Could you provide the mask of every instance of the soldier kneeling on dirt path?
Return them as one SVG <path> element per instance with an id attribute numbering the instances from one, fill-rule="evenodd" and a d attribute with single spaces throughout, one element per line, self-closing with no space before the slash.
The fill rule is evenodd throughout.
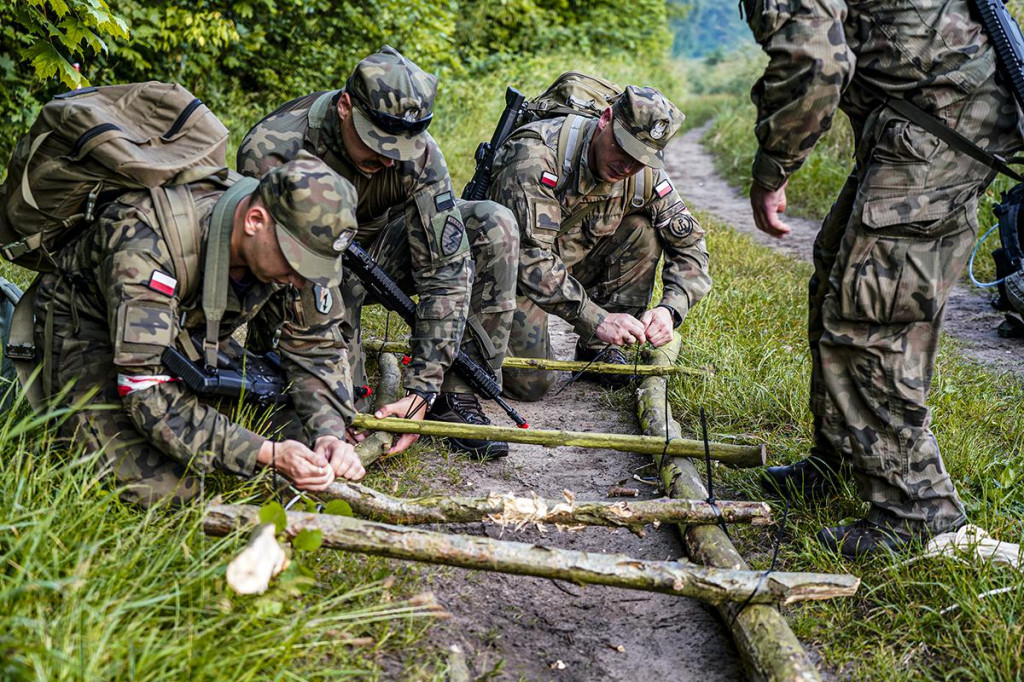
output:
<path id="1" fill-rule="evenodd" d="M 552 358 L 547 316 L 552 313 L 572 324 L 579 336 L 576 359 L 628 364 L 620 346 L 648 342 L 657 347 L 669 342 L 690 309 L 711 289 L 703 230 L 683 202 L 664 169 L 664 149 L 685 118 L 676 107 L 654 88 L 629 86 L 611 104 L 589 116 L 576 112 L 544 118 L 517 128 L 496 152 L 489 197 L 511 209 L 520 226 L 518 299 L 508 348 L 517 357 Z M 550 389 L 557 374 L 552 372 L 505 370 L 504 393 L 519 400 L 540 400 Z M 664 292 L 658 306 L 649 310 L 658 262 L 664 252 Z M 630 381 L 628 376 L 594 374 L 586 377 L 613 388 Z M 606 89 L 612 85 L 585 76 L 581 77 Z M 580 73 L 562 76 L 579 79 Z"/>
<path id="2" fill-rule="evenodd" d="M 814 249 L 815 271 L 809 283 L 809 342 L 812 358 L 810 407 L 814 418 L 814 442 L 807 460 L 767 469 L 762 480 L 767 490 L 819 498 L 835 493 L 840 477 L 853 476 L 862 499 L 871 505 L 865 519 L 824 529 L 816 536 L 826 547 L 851 557 L 918 546 L 932 536 L 957 529 L 966 522 L 965 511 L 930 428 L 929 395 L 945 304 L 967 261 L 977 230 L 977 199 L 997 173 L 951 144 L 950 128 L 990 152 L 1003 155 L 1021 147 L 1019 110 L 1002 79 L 996 78 L 996 56 L 992 42 L 972 15 L 969 0 L 901 0 L 869 4 L 833 0 L 743 1 L 753 35 L 772 59 L 751 93 L 758 110 L 755 132 L 760 145 L 753 165 L 750 198 L 756 225 L 771 236 L 784 237 L 791 229 L 777 215 L 785 210 L 787 179 L 800 168 L 840 107 L 848 114 L 857 143 L 856 164 L 816 237 Z"/>
<path id="3" fill-rule="evenodd" d="M 388 46 L 358 63 L 342 90 L 307 95 L 282 105 L 250 130 L 239 149 L 237 163 L 240 172 L 257 177 L 306 149 L 353 183 L 358 191 L 358 242 L 407 293 L 419 295 L 409 363 L 402 378 L 409 395 L 377 411 L 375 415 L 489 425 L 471 386 L 449 369 L 460 347 L 481 366 L 489 366 L 499 379 L 515 304 L 516 259 L 519 247 L 517 227 L 511 212 L 492 202 L 457 201 L 442 152 L 426 130 L 432 119 L 437 80 Z M 354 384 L 365 384 L 359 317 L 367 292 L 357 277 L 347 272 L 338 293 L 344 304 L 343 336 L 351 358 Z M 449 438 L 451 446 L 481 460 L 505 456 L 509 447 L 503 442 Z M 401 436 L 389 453 L 402 452 L 419 437 L 413 433 Z M 265 338 L 278 324 L 265 320 L 256 330 Z M 269 339 L 249 338 L 257 348 L 269 346 Z"/>

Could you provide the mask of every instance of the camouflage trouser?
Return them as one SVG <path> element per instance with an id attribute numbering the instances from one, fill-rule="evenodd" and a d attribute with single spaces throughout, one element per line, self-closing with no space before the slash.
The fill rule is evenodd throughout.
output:
<path id="1" fill-rule="evenodd" d="M 52 308 L 52 337 L 49 369 L 54 393 L 58 398 L 54 407 L 83 406 L 59 423 L 58 432 L 76 450 L 80 448 L 87 453 L 100 452 L 101 474 L 113 476 L 122 489 L 121 498 L 127 502 L 147 506 L 162 503 L 179 504 L 194 498 L 201 490 L 201 455 L 189 466 L 168 456 L 146 440 L 122 406 L 117 390 L 118 371 L 113 362 L 114 354 L 109 326 L 101 311 L 89 310 L 78 304 L 72 312 L 75 298 L 67 282 L 53 275 L 42 275 L 35 300 L 35 347 L 41 350 L 45 348 L 44 329 L 48 306 Z M 284 437 L 306 441 L 299 418 L 291 409 L 278 411 L 272 422 L 276 429 L 285 433 Z"/>
<path id="2" fill-rule="evenodd" d="M 581 260 L 569 266 L 569 272 L 586 290 L 591 299 L 609 313 L 626 313 L 639 317 L 648 306 L 653 292 L 656 271 L 662 248 L 649 218 L 641 215 L 627 215 L 612 235 L 596 240 L 594 245 Z M 548 314 L 526 297 L 521 295 L 517 299 L 509 345 L 509 354 L 514 357 L 553 358 L 548 328 Z M 504 393 L 517 400 L 536 401 L 544 398 L 559 374 L 548 371 L 504 370 Z M 601 349 L 608 345 L 595 337 L 591 339 L 581 339 L 581 343 L 592 348 Z"/>
<path id="3" fill-rule="evenodd" d="M 460 201 L 458 206 L 464 222 L 476 272 L 470 299 L 470 313 L 461 347 L 468 355 L 482 365 L 490 365 L 500 383 L 500 369 L 508 347 L 509 331 L 515 306 L 515 287 L 518 265 L 519 235 L 516 222 L 509 209 L 489 201 Z M 412 270 L 404 215 L 388 223 L 368 250 L 371 256 L 408 293 L 413 294 Z M 366 292 L 355 276 L 347 273 L 341 287 L 345 306 L 342 330 L 347 343 L 354 386 L 366 384 L 365 363 L 361 347 L 360 315 Z M 442 391 L 469 393 L 473 389 L 454 371 L 447 371 L 441 387 Z M 363 409 L 365 401 L 360 401 L 359 408 Z"/>
<path id="4" fill-rule="evenodd" d="M 992 172 L 886 108 L 870 116 L 859 140 L 858 163 L 825 220 L 814 247 L 815 272 L 809 283 L 809 340 L 812 353 L 811 408 L 815 418 L 814 454 L 835 464 L 850 464 L 862 498 L 870 503 L 869 520 L 907 530 L 941 532 L 961 526 L 966 517 L 955 487 L 944 467 L 935 438 L 929 428 L 930 414 L 926 405 L 946 301 L 967 260 L 977 232 L 977 198 L 994 177 Z M 1017 145 L 1013 118 L 988 103 L 1003 101 L 989 86 L 945 113 L 969 139 L 985 139 L 988 147 L 998 150 Z"/>

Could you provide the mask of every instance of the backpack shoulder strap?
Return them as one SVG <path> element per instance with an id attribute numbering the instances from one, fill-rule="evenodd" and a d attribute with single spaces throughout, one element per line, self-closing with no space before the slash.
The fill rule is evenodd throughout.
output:
<path id="1" fill-rule="evenodd" d="M 259 183 L 255 178 L 241 177 L 217 200 L 212 213 L 203 272 L 203 312 L 206 319 L 206 335 L 203 346 L 206 364 L 210 368 L 216 368 L 218 343 L 220 324 L 227 307 L 227 295 L 230 261 L 230 241 L 234 212 L 240 201 L 254 192 Z"/>
<path id="2" fill-rule="evenodd" d="M 194 201 L 188 187 L 183 185 L 152 188 L 150 192 L 160 229 L 168 246 L 170 256 L 175 269 L 174 277 L 179 281 L 179 300 L 187 300 L 193 292 L 196 283 L 194 275 L 199 272 L 199 260 L 201 249 L 201 236 L 196 213 Z"/>
<path id="3" fill-rule="evenodd" d="M 581 128 L 588 119 L 582 115 L 570 114 L 566 118 L 560 130 L 557 142 L 556 157 L 559 170 L 559 178 L 555 189 L 556 195 L 562 191 L 565 183 L 573 173 L 573 167 L 581 147 L 580 142 Z"/>
<path id="4" fill-rule="evenodd" d="M 340 90 L 326 91 L 316 99 L 310 108 L 307 117 L 309 138 L 314 147 L 317 147 L 319 143 L 319 137 L 321 132 L 328 108 L 334 96 L 338 94 Z"/>

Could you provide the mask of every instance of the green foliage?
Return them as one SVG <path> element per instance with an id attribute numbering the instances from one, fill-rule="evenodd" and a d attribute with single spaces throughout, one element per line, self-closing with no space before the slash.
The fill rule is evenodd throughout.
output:
<path id="1" fill-rule="evenodd" d="M 681 11 L 675 12 L 669 24 L 674 34 L 672 50 L 674 55 L 690 58 L 703 58 L 708 57 L 719 59 L 739 47 L 754 45 L 748 28 L 738 11 L 737 2 L 717 0 L 678 0 L 675 4 Z"/>

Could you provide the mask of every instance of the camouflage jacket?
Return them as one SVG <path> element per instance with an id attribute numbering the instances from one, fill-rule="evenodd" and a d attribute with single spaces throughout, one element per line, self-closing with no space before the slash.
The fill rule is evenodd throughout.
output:
<path id="1" fill-rule="evenodd" d="M 409 244 L 414 285 L 419 297 L 416 326 L 411 337 L 412 361 L 405 371 L 404 384 L 407 389 L 438 391 L 445 372 L 452 363 L 461 340 L 469 310 L 469 295 L 474 275 L 467 237 L 454 241 L 446 237 L 445 225 L 456 224 L 462 228 L 462 219 L 444 158 L 438 146 L 429 135 L 425 155 L 413 161 L 397 161 L 395 165 L 372 174 L 364 174 L 351 163 L 340 141 L 340 122 L 334 100 L 327 108 L 321 130 L 310 129 L 309 110 L 322 93 L 314 93 L 289 102 L 270 114 L 250 130 L 239 149 L 237 160 L 238 171 L 257 178 L 271 168 L 289 160 L 303 148 L 324 160 L 329 166 L 355 185 L 359 199 L 357 210 L 358 230 L 356 240 L 367 248 L 389 221 L 404 214 Z"/>
<path id="2" fill-rule="evenodd" d="M 570 177 L 561 180 L 558 194 L 550 179 L 560 177 L 556 145 L 565 117 L 557 117 L 522 126 L 497 152 L 488 197 L 510 208 L 520 225 L 520 249 L 519 290 L 543 309 L 570 322 L 583 339 L 590 339 L 608 313 L 590 299 L 583 286 L 570 274 L 571 268 L 582 259 L 599 238 L 613 234 L 626 214 L 641 213 L 649 216 L 665 252 L 664 289 L 660 304 L 672 310 L 677 322 L 682 322 L 690 308 L 709 291 L 708 258 L 702 227 L 690 213 L 664 171 L 655 171 L 651 199 L 639 209 L 631 205 L 632 193 L 627 195 L 625 180 L 613 183 L 599 181 L 586 164 L 590 142 L 597 126 L 597 118 L 586 122 L 581 130 L 582 143 Z M 562 220 L 590 203 L 600 204 L 581 221 L 560 235 Z"/>
<path id="3" fill-rule="evenodd" d="M 995 54 L 980 25 L 969 17 L 968 0 L 893 0 L 887 3 L 864 0 L 744 0 L 747 18 L 755 38 L 771 58 L 762 78 L 755 84 L 751 96 L 758 110 L 755 132 L 760 146 L 753 165 L 753 178 L 767 189 L 776 189 L 803 164 L 819 137 L 830 128 L 837 109 L 841 107 L 850 117 L 858 136 L 867 116 L 879 107 L 887 96 L 905 98 L 952 126 L 956 124 L 957 108 L 951 106 L 965 99 L 977 86 L 994 75 Z"/>
<path id="4" fill-rule="evenodd" d="M 161 230 L 152 227 L 157 224 L 148 193 L 128 193 L 106 209 L 94 227 L 59 255 L 61 268 L 75 285 L 71 304 L 80 318 L 108 330 L 123 406 L 143 436 L 156 447 L 182 464 L 196 459 L 239 475 L 251 475 L 255 469 L 257 453 L 265 439 L 235 423 L 213 407 L 203 404 L 179 380 L 155 384 L 129 392 L 130 378 L 167 376 L 160 359 L 164 348 L 174 344 L 182 328 L 205 336 L 205 317 L 202 311 L 202 260 L 190 279 L 198 283 L 186 300 L 161 292 L 153 283 L 155 273 L 164 273 L 161 282 L 173 281 L 177 273 Z M 265 306 L 279 306 L 284 320 L 279 351 L 296 412 L 303 421 L 310 442 L 325 434 L 342 437 L 354 413 L 347 357 L 336 323 L 341 314 L 341 300 L 336 297 L 326 314 L 318 312 L 312 284 L 299 291 L 254 280 L 243 284 L 228 282 L 228 306 L 219 333 L 224 339 Z M 193 194 L 205 244 L 213 208 L 222 191 L 194 184 Z"/>

